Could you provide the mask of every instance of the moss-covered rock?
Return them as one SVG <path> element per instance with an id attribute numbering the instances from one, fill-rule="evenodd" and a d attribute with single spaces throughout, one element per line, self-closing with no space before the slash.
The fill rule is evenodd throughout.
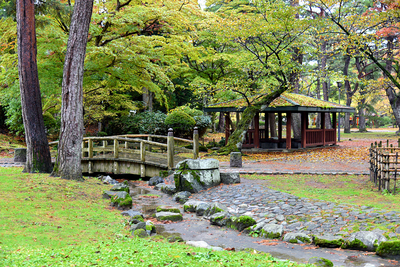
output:
<path id="1" fill-rule="evenodd" d="M 400 254 L 400 240 L 392 240 L 394 241 L 389 241 L 381 242 L 378 247 L 376 251 L 377 255 L 382 256 L 399 256 Z"/>
<path id="2" fill-rule="evenodd" d="M 157 212 L 167 212 L 180 213 L 180 210 L 178 208 L 170 206 L 164 205 L 160 205 L 162 206 L 158 206 L 156 209 Z"/>
<path id="3" fill-rule="evenodd" d="M 172 243 L 175 242 L 184 242 L 183 238 L 180 236 L 175 235 L 167 237 L 168 242 Z"/>
<path id="4" fill-rule="evenodd" d="M 182 221 L 183 219 L 182 214 L 178 213 L 166 212 L 157 212 L 156 215 L 157 220 L 162 221 L 168 220 L 169 221 Z"/>
<path id="5" fill-rule="evenodd" d="M 283 233 L 283 227 L 282 225 L 272 224 L 267 224 L 262 228 L 261 233 L 261 235 L 264 237 L 272 239 L 276 239 L 281 237 Z"/>
<path id="6" fill-rule="evenodd" d="M 314 236 L 314 244 L 321 247 L 325 247 L 332 248 L 341 247 L 345 241 L 340 237 L 331 235 L 325 235 L 321 236 Z"/>
<path id="7" fill-rule="evenodd" d="M 220 203 L 217 202 L 213 202 L 204 212 L 204 216 L 207 217 L 208 217 L 216 213 L 227 211 L 229 209 L 226 206 Z"/>
<path id="8" fill-rule="evenodd" d="M 140 215 L 136 215 L 132 216 L 129 220 L 129 223 L 132 224 L 136 224 L 140 222 L 144 222 L 144 220 L 142 216 Z"/>
<path id="9" fill-rule="evenodd" d="M 196 210 L 199 204 L 204 203 L 205 203 L 205 202 L 193 200 L 190 200 L 186 202 L 185 203 L 183 207 L 185 212 L 196 212 Z"/>
<path id="10" fill-rule="evenodd" d="M 149 236 L 147 232 L 145 231 L 147 230 L 142 229 L 138 229 L 134 231 L 133 234 L 135 236 L 136 236 L 140 238 L 145 238 Z"/>
<path id="11" fill-rule="evenodd" d="M 231 217 L 227 224 L 227 226 L 233 229 L 235 229 L 241 232 L 242 231 L 247 228 L 256 224 L 256 222 L 252 217 L 244 215 L 245 216 L 235 217 Z"/>
<path id="12" fill-rule="evenodd" d="M 228 221 L 230 221 L 230 217 L 229 213 L 225 212 L 218 212 L 220 213 L 216 213 L 211 216 L 210 217 L 210 223 L 214 225 L 222 226 L 226 226 Z"/>
<path id="13" fill-rule="evenodd" d="M 128 193 L 129 195 L 130 190 L 128 185 L 124 184 L 120 184 L 122 183 L 115 185 L 109 190 L 112 191 L 124 191 Z"/>
<path id="14" fill-rule="evenodd" d="M 306 243 L 311 243 L 311 237 L 303 233 L 288 233 L 284 236 L 283 241 L 291 243 L 299 243 L 301 244 Z"/>
<path id="15" fill-rule="evenodd" d="M 345 241 L 342 245 L 342 248 L 349 248 L 362 250 L 371 251 L 376 251 L 376 249 L 382 241 L 383 242 L 388 240 L 381 234 L 375 232 L 367 231 L 360 231 L 355 233 L 354 233 L 347 239 Z"/>
<path id="16" fill-rule="evenodd" d="M 156 228 L 153 222 L 149 221 L 146 221 L 146 231 L 151 234 L 152 233 L 156 233 Z"/>
<path id="17" fill-rule="evenodd" d="M 332 267 L 334 266 L 332 262 L 330 260 L 320 257 L 313 257 L 309 259 L 308 263 L 310 264 L 314 264 L 315 266 L 322 267 Z"/>
<path id="18" fill-rule="evenodd" d="M 115 206 L 121 207 L 124 208 L 128 207 L 132 207 L 132 199 L 130 195 L 125 191 L 105 191 L 103 195 L 109 195 L 107 196 L 111 197 L 111 203 Z"/>

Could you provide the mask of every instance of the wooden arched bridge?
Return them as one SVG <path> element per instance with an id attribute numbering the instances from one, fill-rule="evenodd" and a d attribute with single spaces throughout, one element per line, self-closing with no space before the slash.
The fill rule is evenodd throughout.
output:
<path id="1" fill-rule="evenodd" d="M 169 129 L 168 136 L 152 135 L 147 134 L 135 135 L 129 135 L 102 137 L 87 137 L 83 139 L 82 148 L 82 172 L 90 174 L 97 173 L 128 174 L 140 175 L 142 177 L 151 177 L 159 174 L 160 170 L 173 170 L 176 163 L 188 158 L 199 158 L 199 141 L 197 128 L 194 132 L 193 140 L 178 138 L 174 137 L 172 133 L 172 129 Z M 49 145 L 54 145 L 59 142 L 53 142 Z M 184 148 L 191 145 L 192 149 Z"/>

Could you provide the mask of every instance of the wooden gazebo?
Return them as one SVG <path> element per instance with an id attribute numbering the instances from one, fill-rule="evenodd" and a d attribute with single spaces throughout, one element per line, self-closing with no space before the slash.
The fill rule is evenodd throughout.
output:
<path id="1" fill-rule="evenodd" d="M 337 113 L 354 113 L 356 109 L 326 101 L 320 100 L 310 97 L 293 93 L 284 93 L 272 102 L 269 106 L 262 110 L 254 118 L 251 129 L 248 129 L 245 142 L 243 143 L 242 148 L 247 149 L 251 148 L 270 149 L 282 149 L 303 148 L 319 146 L 336 145 L 337 141 Z M 232 131 L 231 127 L 232 125 L 230 117 L 231 112 L 244 112 L 248 102 L 244 99 L 238 99 L 232 101 L 211 105 L 203 109 L 206 112 L 221 112 L 225 114 L 225 140 L 227 141 Z M 292 113 L 301 113 L 301 139 L 295 139 L 291 137 L 292 121 Z M 277 137 L 273 137 L 267 126 L 269 125 L 268 118 L 270 113 L 277 114 L 278 130 Z M 309 117 L 309 113 L 314 113 L 321 114 L 321 128 L 310 128 Z M 332 124 L 332 128 L 328 130 L 325 126 L 325 113 L 331 114 Z M 283 115 L 286 114 L 286 137 L 282 138 L 283 128 Z M 265 127 L 260 127 L 260 114 L 265 113 Z"/>

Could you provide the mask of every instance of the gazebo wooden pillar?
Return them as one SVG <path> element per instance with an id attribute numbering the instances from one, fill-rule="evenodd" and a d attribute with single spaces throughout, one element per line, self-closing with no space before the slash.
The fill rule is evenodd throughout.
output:
<path id="1" fill-rule="evenodd" d="M 325 120 L 326 122 L 325 117 L 325 113 L 321 113 L 321 124 L 322 134 L 322 138 L 323 146 L 327 145 L 326 144 L 326 133 Z"/>
<path id="2" fill-rule="evenodd" d="M 280 111 L 278 114 L 278 141 L 281 142 L 282 138 L 282 114 Z"/>
<path id="3" fill-rule="evenodd" d="M 334 112 L 333 114 L 332 112 L 332 118 L 333 116 L 332 121 L 334 122 L 332 122 L 334 130 L 335 130 L 334 133 L 334 145 L 338 144 L 337 143 L 337 130 L 336 132 L 337 128 L 336 126 L 337 120 L 337 116 L 335 115 L 338 115 Z"/>
<path id="4" fill-rule="evenodd" d="M 291 149 L 291 124 L 292 120 L 291 115 L 292 114 L 291 112 L 287 112 L 286 115 L 286 149 Z"/>
<path id="5" fill-rule="evenodd" d="M 227 112 L 225 114 L 225 145 L 227 145 L 230 134 L 230 114 L 231 113 Z"/>
<path id="6" fill-rule="evenodd" d="M 302 112 L 301 115 L 301 144 L 302 148 L 305 148 L 306 146 L 306 130 L 308 127 L 308 112 Z"/>
<path id="7" fill-rule="evenodd" d="M 259 131 L 260 133 L 259 128 L 259 113 L 256 113 L 255 117 L 254 118 L 254 129 L 255 127 L 254 134 L 254 147 L 256 148 L 260 148 L 260 138 Z"/>

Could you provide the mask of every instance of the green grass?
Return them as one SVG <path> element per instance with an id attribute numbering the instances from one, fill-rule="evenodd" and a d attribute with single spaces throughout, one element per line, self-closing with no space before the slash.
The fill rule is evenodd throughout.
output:
<path id="1" fill-rule="evenodd" d="M 351 133 L 345 133 L 341 130 L 341 139 L 345 140 L 348 139 L 356 140 L 357 139 L 372 139 L 377 140 L 384 139 L 397 140 L 400 136 L 396 135 L 395 131 L 385 132 L 362 132 L 362 133 L 355 131 L 351 131 Z"/>
<path id="2" fill-rule="evenodd" d="M 208 249 L 196 248 L 178 243 L 169 243 L 162 239 L 138 239 L 131 236 L 126 226 L 126 217 L 120 216 L 120 211 L 110 208 L 110 201 L 102 198 L 102 192 L 112 186 L 104 185 L 94 178 L 86 178 L 86 182 L 78 182 L 60 179 L 41 174 L 31 174 L 21 173 L 22 168 L 0 168 L 0 266 L 113 266 L 197 266 L 201 265 L 206 266 L 312 266 L 276 260 L 268 254 L 253 252 L 239 252 L 223 251 L 213 252 Z"/>
<path id="3" fill-rule="evenodd" d="M 300 197 L 304 197 L 326 201 L 364 206 L 371 206 L 379 209 L 392 210 L 397 210 L 400 205 L 400 191 L 396 194 L 384 194 L 375 187 L 375 185 L 369 181 L 369 176 L 343 175 L 290 175 L 285 176 L 281 175 L 245 175 L 242 177 L 249 179 L 256 179 L 265 180 L 267 185 L 273 189 L 289 193 Z"/>

